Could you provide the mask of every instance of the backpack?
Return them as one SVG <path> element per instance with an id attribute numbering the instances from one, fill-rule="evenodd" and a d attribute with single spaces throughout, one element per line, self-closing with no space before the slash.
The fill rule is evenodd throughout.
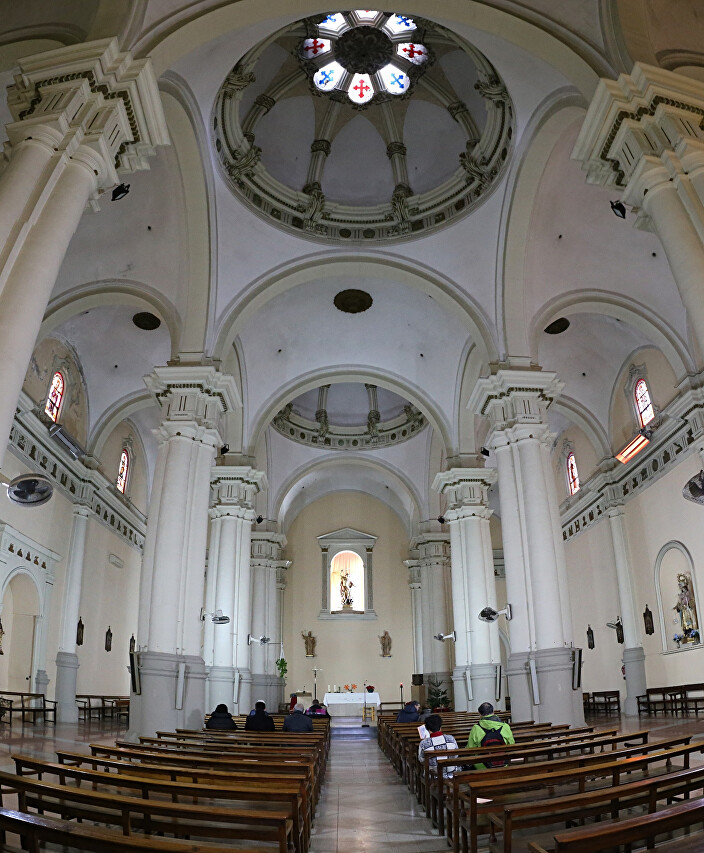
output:
<path id="1" fill-rule="evenodd" d="M 481 744 L 482 747 L 492 747 L 505 745 L 505 740 L 501 733 L 501 729 L 491 729 L 487 730 L 482 739 Z M 502 759 L 489 760 L 489 759 L 484 761 L 486 768 L 494 768 L 506 766 L 506 762 Z"/>

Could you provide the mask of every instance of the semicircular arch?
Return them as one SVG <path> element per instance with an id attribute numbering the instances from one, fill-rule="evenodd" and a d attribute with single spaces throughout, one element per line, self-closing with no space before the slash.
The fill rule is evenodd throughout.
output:
<path id="1" fill-rule="evenodd" d="M 118 425 L 133 414 L 145 408 L 155 405 L 154 399 L 148 390 L 144 389 L 130 393 L 115 402 L 103 413 L 95 425 L 89 438 L 88 449 L 93 456 L 100 457 L 107 439 Z"/>

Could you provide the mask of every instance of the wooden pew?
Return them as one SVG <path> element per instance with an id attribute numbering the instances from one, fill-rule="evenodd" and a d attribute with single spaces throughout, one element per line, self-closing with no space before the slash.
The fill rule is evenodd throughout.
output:
<path id="1" fill-rule="evenodd" d="M 44 694 L 40 693 L 13 691 L 0 691 L 0 698 L 4 700 L 2 704 L 2 713 L 0 717 L 0 722 L 7 722 L 12 727 L 13 716 L 19 716 L 23 725 L 28 718 L 35 724 L 37 716 L 41 716 L 45 723 L 49 722 L 56 723 L 56 701 L 47 699 Z"/>
<path id="2" fill-rule="evenodd" d="M 40 853 L 47 843 L 64 847 L 94 853 L 233 853 L 232 845 L 201 844 L 187 841 L 137 836 L 125 836 L 118 832 L 102 828 L 20 812 L 0 807 L 0 832 L 18 835 L 23 843 L 23 848 L 31 853 Z M 271 848 L 257 847 L 237 847 L 237 853 L 267 853 Z"/>
<path id="3" fill-rule="evenodd" d="M 552 849 L 555 853 L 601 853 L 612 850 L 619 845 L 631 845 L 638 842 L 647 842 L 650 849 L 654 846 L 652 841 L 659 835 L 689 828 L 704 821 L 704 798 L 681 803 L 651 814 L 618 821 L 617 823 L 602 823 L 556 834 L 554 838 L 555 843 Z M 702 831 L 659 844 L 656 849 L 660 853 L 700 853 L 704 848 L 704 833 Z M 533 853 L 547 853 L 546 849 L 536 842 L 529 842 L 529 850 Z"/>
<path id="4" fill-rule="evenodd" d="M 26 812 L 31 808 L 58 814 L 63 818 L 74 819 L 121 827 L 124 835 L 131 835 L 134 830 L 141 830 L 148 834 L 168 833 L 184 837 L 197 836 L 228 840 L 239 839 L 260 842 L 272 842 L 277 845 L 279 853 L 287 853 L 289 840 L 292 836 L 293 825 L 289 809 L 270 806 L 266 808 L 202 805 L 149 798 L 145 787 L 153 783 L 139 779 L 146 792 L 142 797 L 126 795 L 119 790 L 129 778 L 111 775 L 111 786 L 121 792 L 93 790 L 44 781 L 0 771 L 0 793 L 17 793 L 20 811 Z M 67 770 L 75 778 L 95 782 L 91 771 Z M 203 787 L 190 785 L 186 796 L 201 797 L 214 795 L 203 793 Z M 224 800 L 221 789 L 217 788 L 215 796 Z"/>

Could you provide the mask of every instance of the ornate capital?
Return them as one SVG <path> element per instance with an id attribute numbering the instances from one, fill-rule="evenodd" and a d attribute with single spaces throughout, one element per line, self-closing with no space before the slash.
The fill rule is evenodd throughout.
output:
<path id="1" fill-rule="evenodd" d="M 213 469 L 211 483 L 211 505 L 221 514 L 237 514 L 237 511 L 245 511 L 244 517 L 253 520 L 254 501 L 257 494 L 269 486 L 265 472 L 256 470 L 246 466 L 217 466 Z M 272 537 L 276 534 L 266 534 Z"/>
<path id="2" fill-rule="evenodd" d="M 117 170 L 124 173 L 148 168 L 148 157 L 154 154 L 155 146 L 169 144 L 168 132 L 155 76 L 149 59 L 134 60 L 129 52 L 120 52 L 117 38 L 69 46 L 22 59 L 13 85 L 9 88 L 8 103 L 15 121 L 7 127 L 9 140 L 14 146 L 29 136 L 44 140 L 58 150 L 77 151 L 81 148 L 91 149 L 100 161 L 99 184 L 105 187 L 118 183 Z"/>
<path id="3" fill-rule="evenodd" d="M 252 563 L 260 565 L 267 564 L 271 564 L 281 561 L 282 553 L 287 541 L 284 534 L 257 531 L 252 533 L 251 538 L 251 555 Z"/>
<path id="4" fill-rule="evenodd" d="M 571 156 L 582 162 L 589 183 L 625 188 L 637 172 L 642 169 L 644 159 L 658 161 L 666 151 L 675 152 L 679 158 L 694 157 L 701 164 L 704 157 L 704 83 L 656 67 L 637 63 L 630 75 L 622 74 L 617 81 L 602 78 L 598 86 Z"/>
<path id="5" fill-rule="evenodd" d="M 388 158 L 390 159 L 394 156 L 398 155 L 406 157 L 407 153 L 406 145 L 399 141 L 393 141 L 387 145 L 386 153 Z"/>
<path id="6" fill-rule="evenodd" d="M 315 139 L 311 145 L 311 153 L 321 152 L 328 156 L 331 150 L 331 144 L 329 140 L 321 138 L 322 139 Z"/>
<path id="7" fill-rule="evenodd" d="M 447 471 L 438 473 L 433 481 L 432 488 L 446 497 L 448 510 L 444 516 L 450 521 L 468 514 L 489 518 L 492 512 L 487 508 L 488 500 L 488 491 L 491 485 L 496 482 L 498 474 L 497 470 L 492 468 L 453 468 Z"/>
<path id="8" fill-rule="evenodd" d="M 494 430 L 504 430 L 517 425 L 536 427 L 545 425 L 547 409 L 554 399 L 560 395 L 564 386 L 554 372 L 538 370 L 499 370 L 496 374 L 478 380 L 468 402 L 468 408 L 476 414 L 488 417 Z"/>

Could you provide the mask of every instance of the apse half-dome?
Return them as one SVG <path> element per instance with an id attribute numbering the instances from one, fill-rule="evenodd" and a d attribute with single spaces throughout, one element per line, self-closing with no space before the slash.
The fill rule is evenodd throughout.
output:
<path id="1" fill-rule="evenodd" d="M 443 26 L 396 11 L 353 10 L 319 15 L 289 25 L 248 52 L 228 74 L 217 96 L 212 121 L 214 143 L 223 174 L 235 194 L 267 220 L 312 240 L 342 242 L 396 241 L 422 235 L 458 219 L 480 204 L 496 184 L 509 157 L 514 130 L 514 113 L 511 99 L 495 68 L 479 51 Z"/>
<path id="2" fill-rule="evenodd" d="M 374 450 L 407 441 L 424 430 L 428 422 L 421 411 L 397 394 L 371 384 L 357 383 L 339 383 L 332 385 L 325 385 L 297 396 L 279 411 L 272 421 L 273 428 L 290 440 L 327 450 Z"/>

